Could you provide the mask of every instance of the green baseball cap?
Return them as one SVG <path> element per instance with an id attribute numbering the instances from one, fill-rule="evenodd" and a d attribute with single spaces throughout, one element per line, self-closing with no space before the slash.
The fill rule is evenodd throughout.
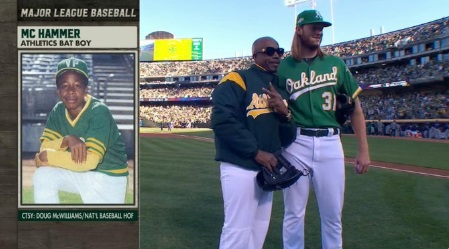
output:
<path id="1" fill-rule="evenodd" d="M 88 71 L 87 64 L 82 60 L 71 57 L 72 58 L 65 59 L 58 63 L 57 70 L 55 77 L 57 77 L 67 71 L 74 71 L 82 75 L 88 79 Z"/>
<path id="2" fill-rule="evenodd" d="M 296 20 L 297 26 L 302 26 L 308 24 L 321 24 L 325 27 L 328 27 L 332 25 L 330 22 L 324 21 L 322 16 L 319 11 L 315 10 L 306 10 L 300 13 L 299 13 Z"/>

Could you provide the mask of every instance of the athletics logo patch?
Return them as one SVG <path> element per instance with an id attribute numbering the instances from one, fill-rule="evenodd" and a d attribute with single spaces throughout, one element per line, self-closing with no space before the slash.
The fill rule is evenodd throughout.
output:
<path id="1" fill-rule="evenodd" d="M 268 107 L 267 96 L 266 94 L 261 94 L 259 95 L 255 93 L 252 94 L 252 99 L 251 103 L 247 106 L 246 111 L 247 109 L 247 117 L 251 116 L 255 119 L 258 115 L 269 113 L 273 111 Z"/>

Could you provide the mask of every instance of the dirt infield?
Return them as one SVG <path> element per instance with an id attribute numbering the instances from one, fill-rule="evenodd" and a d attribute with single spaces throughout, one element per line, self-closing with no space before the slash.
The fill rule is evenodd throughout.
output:
<path id="1" fill-rule="evenodd" d="M 378 168 L 395 171 L 417 174 L 441 178 L 449 179 L 449 170 L 444 170 L 427 168 L 416 166 L 385 162 L 375 161 L 371 161 L 370 167 Z M 213 142 L 213 138 L 208 138 L 196 136 L 191 136 L 176 134 L 168 132 L 160 132 L 156 133 L 140 133 L 140 136 L 145 137 L 159 137 L 182 138 L 192 139 L 209 142 Z M 385 139 L 392 139 L 411 140 L 419 142 L 423 141 L 438 143 L 449 143 L 449 140 L 442 139 L 440 140 L 433 139 L 413 138 L 379 137 Z M 350 163 L 354 162 L 354 158 L 345 158 L 345 162 Z M 347 136 L 353 136 L 352 134 Z M 377 137 L 379 136 L 371 136 L 373 137 Z"/>

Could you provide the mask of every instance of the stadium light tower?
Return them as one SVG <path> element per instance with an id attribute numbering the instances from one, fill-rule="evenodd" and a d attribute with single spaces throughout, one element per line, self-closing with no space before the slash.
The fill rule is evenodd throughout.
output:
<path id="1" fill-rule="evenodd" d="M 331 15 L 331 19 L 332 27 L 331 25 L 332 33 L 332 44 L 336 43 L 335 42 L 335 38 L 334 31 L 335 33 L 334 26 L 335 26 L 334 23 L 333 5 L 333 0 L 330 0 L 330 7 Z"/>
<path id="2" fill-rule="evenodd" d="M 315 9 L 316 5 L 315 0 L 284 0 L 284 3 L 286 7 L 293 7 L 294 9 L 294 16 L 295 26 L 296 24 L 297 10 L 296 6 L 302 3 L 309 2 L 310 2 L 310 7 L 313 9 Z"/>

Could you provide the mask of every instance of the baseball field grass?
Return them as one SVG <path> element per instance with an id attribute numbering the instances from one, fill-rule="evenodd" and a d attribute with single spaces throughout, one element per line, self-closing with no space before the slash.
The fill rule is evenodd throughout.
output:
<path id="1" fill-rule="evenodd" d="M 69 204 L 83 204 L 82 200 L 80 195 L 68 192 L 63 191 L 59 191 L 59 195 L 60 201 L 62 205 Z M 33 187 L 24 187 L 22 192 L 22 196 L 23 204 L 34 204 L 34 196 Z M 125 204 L 133 204 L 133 192 L 129 191 L 126 194 L 125 200 Z"/>
<path id="2" fill-rule="evenodd" d="M 210 131 L 183 133 L 184 137 L 140 137 L 140 214 L 141 249 L 161 249 L 184 248 L 205 249 L 218 248 L 219 237 L 223 220 L 223 213 L 218 164 L 213 159 L 215 150 L 212 142 L 192 139 L 191 136 L 214 137 Z M 449 248 L 449 179 L 397 172 L 372 167 L 367 175 L 354 175 L 353 168 L 347 164 L 345 203 L 343 215 L 343 228 L 344 248 L 355 249 L 388 249 Z M 449 144 L 443 144 L 396 140 L 372 137 L 369 141 L 372 160 L 408 164 L 430 168 L 449 169 Z M 283 206 L 281 192 L 275 192 L 274 197 L 272 217 L 264 248 L 270 249 L 282 248 L 282 228 Z M 314 195 L 311 192 L 306 217 L 306 249 L 321 248 L 319 217 Z M 354 137 L 344 135 L 343 140 L 346 155 L 350 157 L 355 155 L 356 143 Z"/>
<path id="3" fill-rule="evenodd" d="M 22 160 L 21 179 L 21 204 L 25 206 L 28 205 L 34 205 L 33 175 L 36 168 L 34 165 L 34 160 L 27 158 Z M 128 162 L 130 169 L 130 174 L 128 178 L 128 190 L 125 197 L 125 204 L 135 204 L 134 185 L 134 171 L 133 160 L 129 160 Z M 72 193 L 63 191 L 59 191 L 59 197 L 61 205 L 76 204 L 83 204 L 81 197 L 79 194 Z"/>

